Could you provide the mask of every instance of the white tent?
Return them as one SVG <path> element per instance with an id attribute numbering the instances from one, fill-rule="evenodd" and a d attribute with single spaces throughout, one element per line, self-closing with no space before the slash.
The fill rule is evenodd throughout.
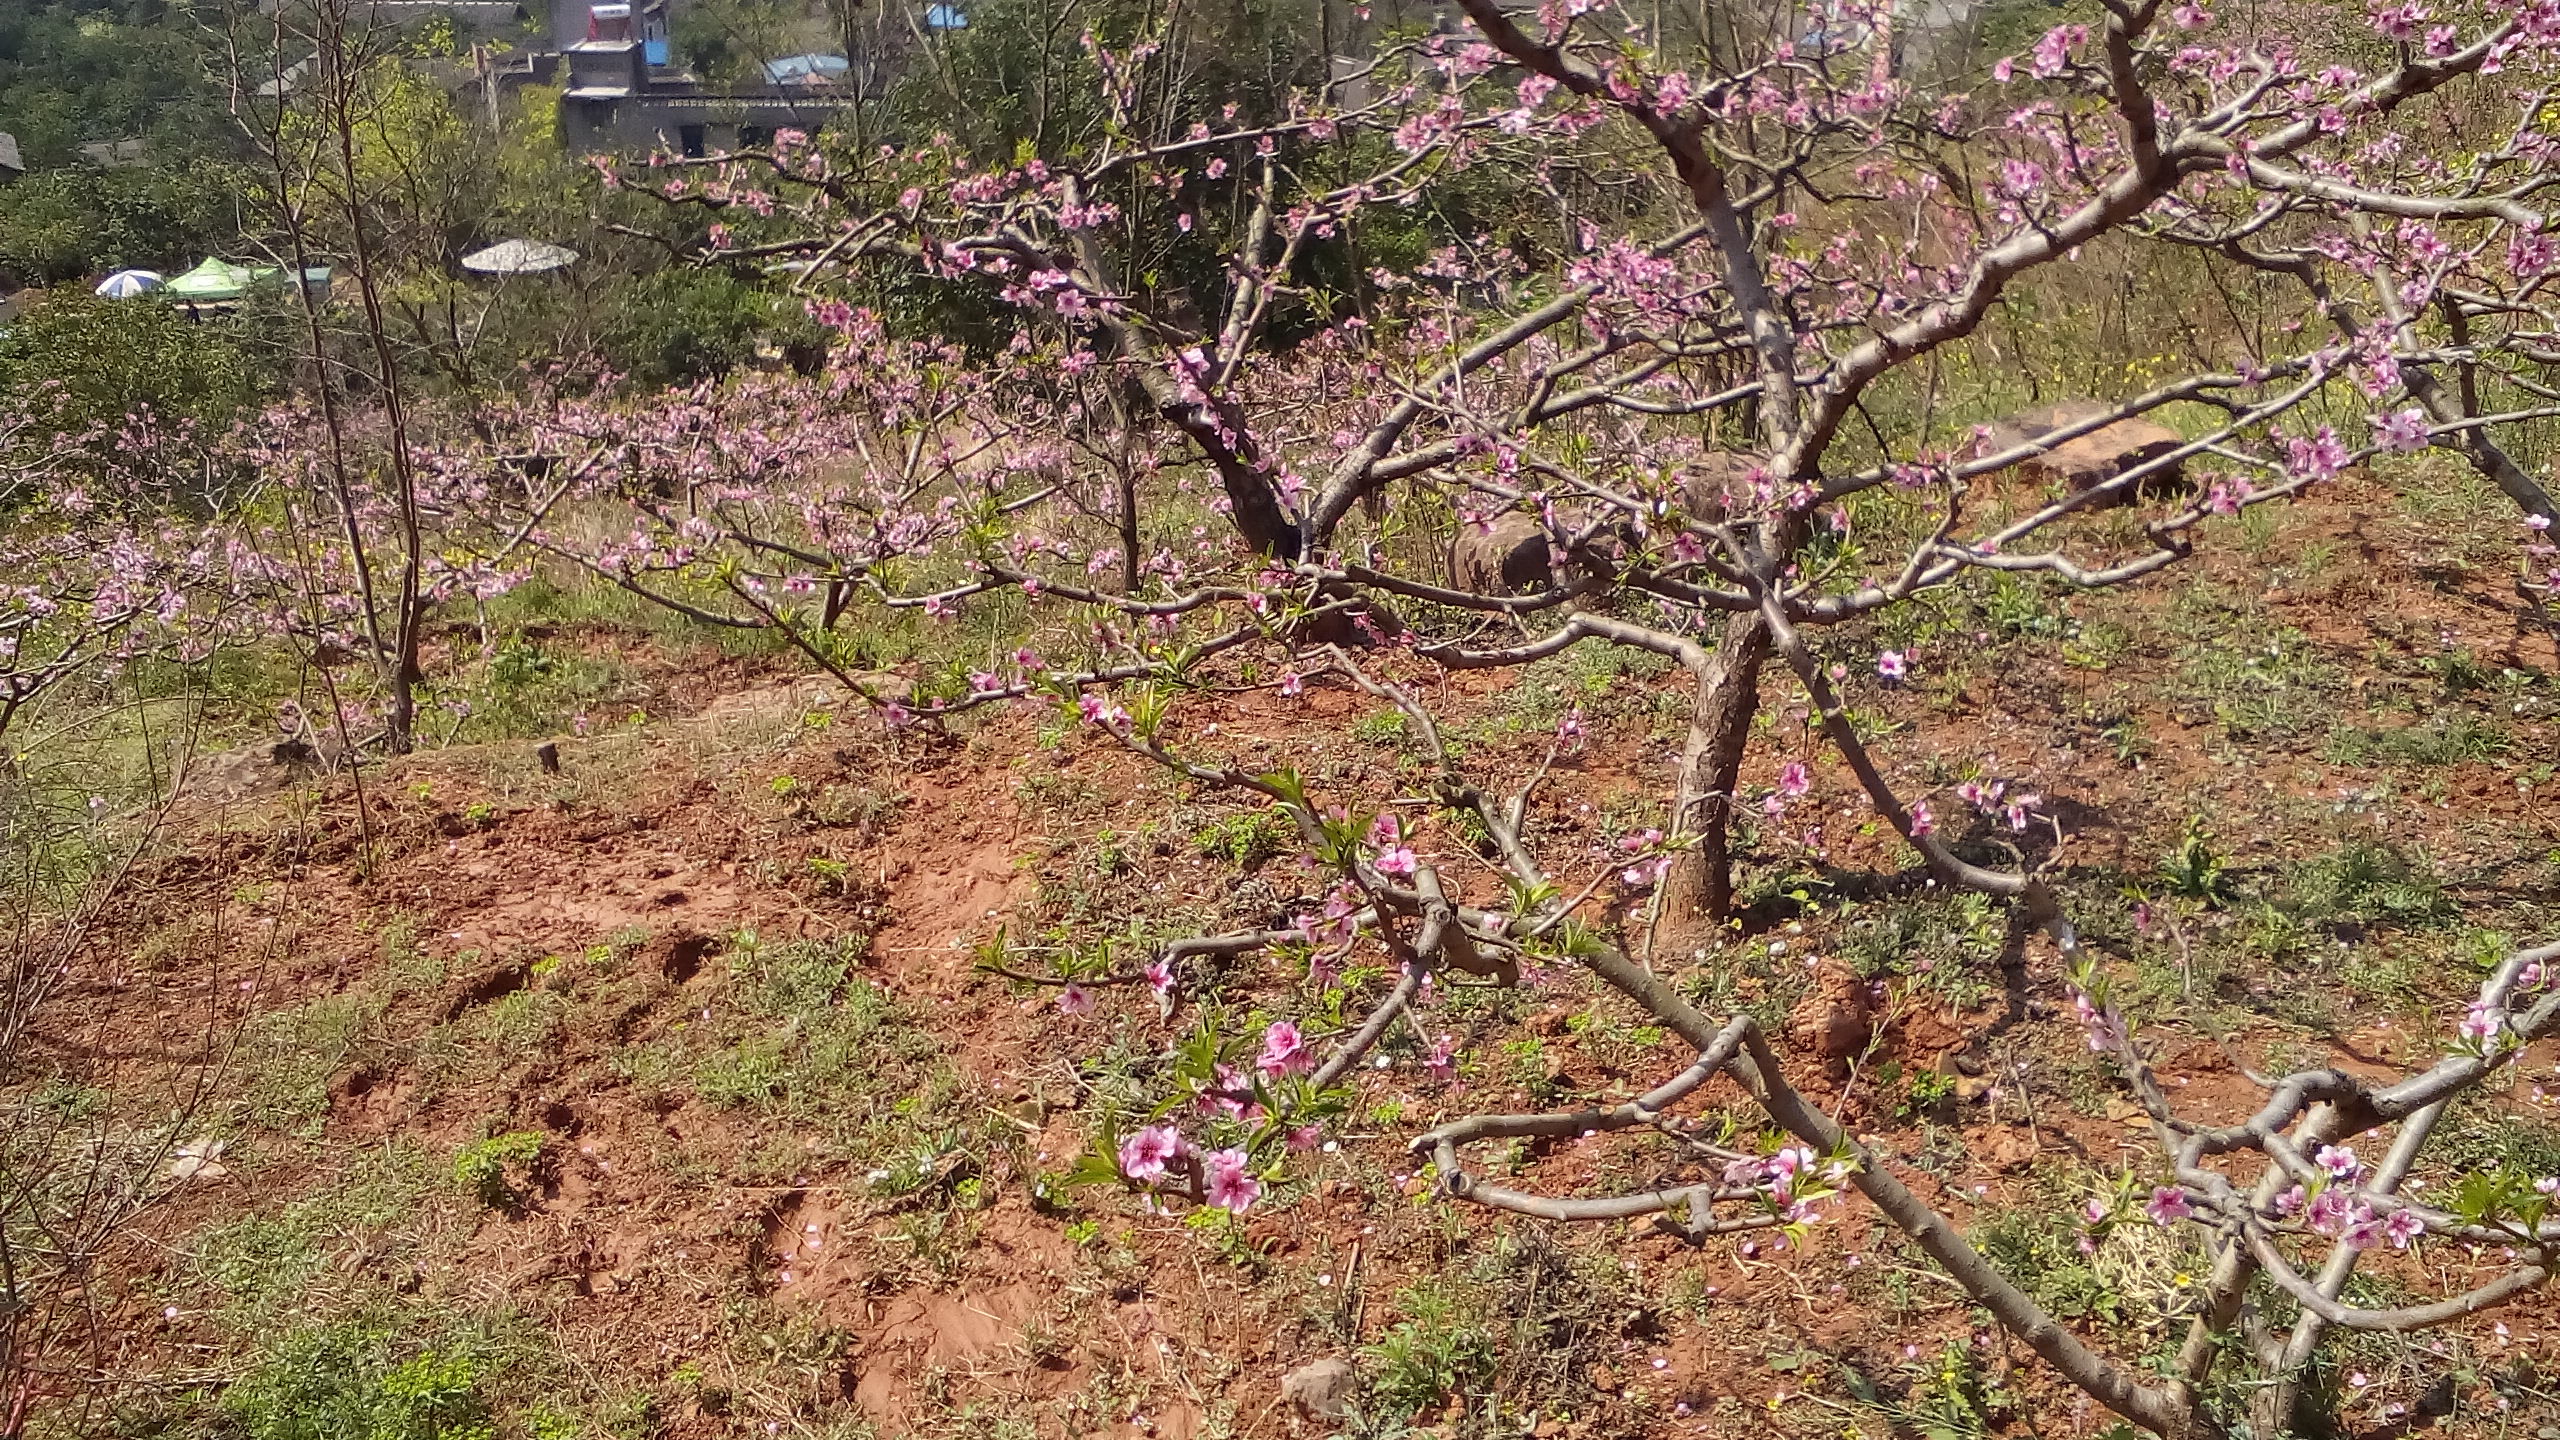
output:
<path id="1" fill-rule="evenodd" d="M 476 273 L 505 275 L 539 273 L 563 268 L 575 262 L 579 257 L 576 252 L 565 247 L 532 240 L 512 239 L 495 244 L 462 257 L 460 262 L 464 268 Z"/>
<path id="2" fill-rule="evenodd" d="M 127 269 L 110 274 L 95 287 L 95 295 L 106 298 L 132 298 L 160 288 L 165 282 L 159 273 L 147 270 Z"/>

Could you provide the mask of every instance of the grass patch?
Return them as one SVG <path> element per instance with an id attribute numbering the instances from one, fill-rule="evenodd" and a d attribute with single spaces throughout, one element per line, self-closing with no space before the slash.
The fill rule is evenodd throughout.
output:
<path id="1" fill-rule="evenodd" d="M 1971 893 L 1919 899 L 1885 906 L 1853 906 L 1837 954 L 1860 976 L 1901 975 L 1910 977 L 1914 988 L 1941 997 L 1958 1009 L 1972 1010 L 1987 1001 L 1999 986 L 1996 969 L 2005 934 L 2004 920 L 1989 897 Z"/>
<path id="2" fill-rule="evenodd" d="M 2430 863 L 2385 841 L 2353 840 L 2293 868 L 2284 885 L 2298 919 L 2336 929 L 2387 925 L 2410 926 L 2436 923 L 2450 917 L 2454 908 Z"/>
<path id="3" fill-rule="evenodd" d="M 2239 621 L 2224 629 L 2207 625 L 2208 633 L 2179 647 L 2169 689 L 2178 704 L 2210 713 L 2233 739 L 2286 742 L 2319 732 L 2329 721 L 2342 676 L 2299 630 L 2252 621 Z"/>
<path id="4" fill-rule="evenodd" d="M 329 1080 L 364 1042 L 385 1011 L 381 997 L 360 990 L 261 1015 L 250 1023 L 243 1038 L 241 1073 L 246 1081 L 242 1099 L 246 1118 L 255 1125 L 304 1136 L 314 1136 L 329 1107 Z"/>
<path id="5" fill-rule="evenodd" d="M 750 931 L 737 935 L 727 953 L 733 994 L 756 1014 L 778 1018 L 807 1016 L 830 1009 L 845 991 L 847 982 L 868 949 L 868 936 L 813 942 L 763 943 Z M 876 988 L 864 985 L 853 999 L 856 1010 L 869 1015 L 883 999 Z"/>
<path id="6" fill-rule="evenodd" d="M 1207 821 L 1194 833 L 1193 844 L 1200 853 L 1220 859 L 1236 869 L 1250 871 L 1295 847 L 1300 839 L 1294 825 L 1277 809 L 1233 812 Z"/>
<path id="7" fill-rule="evenodd" d="M 1523 668 L 1512 686 L 1503 692 L 1491 714 L 1477 726 L 1461 728 L 1452 738 L 1492 739 L 1508 735 L 1552 733 L 1569 713 L 1580 708 L 1587 721 L 1683 710 L 1689 697 L 1683 687 L 1661 687 L 1651 683 L 1673 670 L 1674 662 L 1655 654 L 1605 644 L 1583 643 Z"/>
<path id="8" fill-rule="evenodd" d="M 980 1146 L 990 1132 L 965 1110 L 959 1079 L 937 1063 L 945 1047 L 921 1017 L 906 1010 L 882 988 L 852 973 L 860 943 L 841 941 L 746 945 L 730 952 L 732 1004 L 714 1007 L 711 1018 L 691 1020 L 666 1040 L 618 1055 L 615 1068 L 657 1091 L 687 1088 L 706 1105 L 753 1113 L 776 1125 L 775 1134 L 789 1139 L 772 1153 L 735 1157 L 740 1168 L 791 1171 L 825 1161 L 897 1173 L 921 1152 L 941 1157 Z M 952 1172 L 928 1166 L 937 1179 Z"/>
<path id="9" fill-rule="evenodd" d="M 2331 730 L 2322 757 L 2332 764 L 2366 767 L 2442 766 L 2493 760 L 2509 751 L 2513 740 L 2503 724 L 2466 711 L 2448 710 L 2418 724 L 2373 730 L 2344 724 Z"/>
<path id="10" fill-rule="evenodd" d="M 220 1413 L 252 1440 L 495 1440 L 497 1418 L 483 1389 L 492 1360 L 470 1348 L 423 1350 L 399 1360 L 395 1340 L 387 1331 L 351 1324 L 306 1329 L 287 1336 L 221 1398 Z"/>
<path id="11" fill-rule="evenodd" d="M 276 1318 L 306 1304 L 330 1308 L 329 1294 L 352 1299 L 358 1291 L 336 1264 L 340 1255 L 357 1246 L 388 1261 L 422 1258 L 441 1180 L 422 1146 L 396 1139 L 380 1148 L 360 1152 L 337 1182 L 267 1213 L 238 1219 L 204 1234 L 196 1244 L 192 1278 L 218 1292 L 221 1318 L 228 1327 L 249 1330 L 275 1329 Z"/>
<path id="12" fill-rule="evenodd" d="M 2401 512 L 2412 523 L 2410 528 L 2423 558 L 2439 563 L 2476 564 L 2509 554 L 2513 544 L 2513 506 L 2486 480 L 2469 467 L 2440 454 L 2422 453 L 2394 463 L 2389 470 Z"/>
<path id="13" fill-rule="evenodd" d="M 2477 1092 L 2465 1092 L 2449 1107 L 2425 1156 L 2428 1169 L 2455 1176 L 2477 1171 L 2513 1173 L 2537 1177 L 2560 1175 L 2560 1122 L 2504 1108 Z"/>

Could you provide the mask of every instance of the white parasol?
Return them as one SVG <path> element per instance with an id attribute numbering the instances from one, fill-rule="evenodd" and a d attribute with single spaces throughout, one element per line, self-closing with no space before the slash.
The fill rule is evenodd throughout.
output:
<path id="1" fill-rule="evenodd" d="M 510 239 L 461 257 L 461 266 L 476 273 L 505 275 L 539 273 L 563 268 L 575 262 L 579 257 L 576 252 L 565 247 L 527 239 Z"/>
<path id="2" fill-rule="evenodd" d="M 95 287 L 94 294 L 106 298 L 133 298 L 159 288 L 165 283 L 162 274 L 148 270 L 129 269 L 118 271 L 108 276 Z"/>

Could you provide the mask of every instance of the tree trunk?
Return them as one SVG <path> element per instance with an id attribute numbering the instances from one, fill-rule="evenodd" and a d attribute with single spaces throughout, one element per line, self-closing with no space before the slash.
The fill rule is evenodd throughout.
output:
<path id="1" fill-rule="evenodd" d="M 1121 564 L 1123 595 L 1134 596 L 1138 594 L 1143 579 L 1140 552 L 1142 540 L 1135 468 L 1124 456 L 1118 472 L 1118 507 L 1117 526 L 1123 555 Z"/>
<path id="2" fill-rule="evenodd" d="M 1650 954 L 1691 943 L 1731 916 L 1733 908 L 1730 831 L 1734 792 L 1758 701 L 1759 677 L 1772 648 L 1769 630 L 1758 614 L 1732 616 L 1709 668 L 1699 674 L 1690 723 L 1682 754 L 1671 833 L 1698 842 L 1679 856 L 1662 884 L 1648 948 Z"/>
<path id="3" fill-rule="evenodd" d="M 2267 1370 L 2273 1372 L 2251 1398 L 2252 1435 L 2274 1436 L 2295 1431 L 2303 1398 L 2304 1380 L 2327 1325 L 2318 1314 L 2305 1309 L 2299 1313 L 2293 1329 Z M 2364 1181 L 2370 1194 L 2396 1195 L 2450 1103 L 2439 1101 L 2412 1114 L 2400 1127 L 2386 1158 Z M 2330 1251 L 2314 1284 L 2319 1293 L 2335 1301 L 2343 1292 L 2362 1253 L 2341 1243 Z M 2344 1128 L 2335 1124 L 2312 1128 L 2333 1111 L 2323 1105 L 2303 1129 L 2316 1146 L 2323 1134 Z M 2273 1191 L 2274 1184 L 2261 1184 L 2261 1191 Z"/>
<path id="4" fill-rule="evenodd" d="M 388 693 L 385 708 L 384 748 L 389 755 L 407 755 L 416 748 L 416 706 L 415 701 L 416 661 L 405 655 L 389 669 L 386 679 Z"/>

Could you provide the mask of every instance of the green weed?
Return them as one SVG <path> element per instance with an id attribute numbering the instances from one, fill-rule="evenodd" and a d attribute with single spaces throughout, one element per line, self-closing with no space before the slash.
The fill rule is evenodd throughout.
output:
<path id="1" fill-rule="evenodd" d="M 452 1168 L 456 1182 L 492 1209 L 509 1209 L 521 1202 L 522 1194 L 514 1175 L 530 1169 L 540 1158 L 545 1137 L 538 1131 L 512 1131 L 467 1144 L 458 1151 Z"/>
<path id="2" fill-rule="evenodd" d="M 2077 1243 L 2082 1230 L 2076 1216 L 2023 1206 L 1997 1212 L 1968 1234 L 1969 1241 L 2004 1275 L 2060 1319 L 2121 1325 L 2128 1319 L 2122 1294 L 2097 1272 Z"/>
<path id="3" fill-rule="evenodd" d="M 2137 717 L 2126 715 L 2109 722 L 2101 728 L 2100 735 L 2118 764 L 2127 769 L 2137 768 L 2152 753 L 2153 747 Z"/>
<path id="4" fill-rule="evenodd" d="M 1969 586 L 1969 594 L 1983 627 L 2001 639 L 2058 639 L 2069 629 L 2069 618 L 2054 590 L 2034 577 L 2005 572 L 1991 572 Z"/>
<path id="5" fill-rule="evenodd" d="M 2209 905 L 2217 904 L 2231 896 L 2227 859 L 2214 845 L 2212 834 L 2200 817 L 2190 816 L 2179 843 L 2162 862 L 2158 878 L 2171 895 Z"/>
<path id="6" fill-rule="evenodd" d="M 1431 1281 L 1400 1292 L 1396 1303 L 1401 1318 L 1365 1351 L 1375 1368 L 1368 1387 L 1377 1413 L 1383 1417 L 1406 1417 L 1482 1390 L 1494 1374 L 1496 1357 L 1493 1336 L 1479 1321 L 1480 1309 L 1465 1303 L 1447 1281 Z"/>
<path id="7" fill-rule="evenodd" d="M 2342 725 L 2331 731 L 2322 757 L 2332 764 L 2382 767 L 2441 766 L 2496 759 L 2508 751 L 2513 741 L 2504 726 L 2467 711 L 2443 711 L 2425 723 L 2388 729 L 2371 729 Z"/>
<path id="8" fill-rule="evenodd" d="M 1366 744 L 1387 746 L 1401 744 L 1406 739 L 1407 731 L 1405 718 L 1401 712 L 1393 709 L 1383 709 L 1364 716 L 1352 725 L 1350 732 L 1352 738 Z"/>
<path id="9" fill-rule="evenodd" d="M 1193 846 L 1202 854 L 1218 858 L 1236 869 L 1250 871 L 1291 849 L 1299 842 L 1296 828 L 1277 810 L 1235 812 L 1207 821 L 1193 835 Z"/>
<path id="10" fill-rule="evenodd" d="M 2352 840 L 2295 868 L 2287 887 L 2302 918 L 2313 923 L 2370 925 L 2379 924 L 2418 925 L 2445 919 L 2453 910 L 2440 879 L 2423 859 L 2414 857 L 2387 841 Z"/>
<path id="11" fill-rule="evenodd" d="M 496 1418 L 482 1392 L 485 1360 L 464 1352 L 431 1350 L 394 1362 L 391 1337 L 379 1330 L 350 1324 L 302 1329 L 288 1335 L 221 1398 L 222 1414 L 251 1440 L 494 1440 Z"/>
<path id="12" fill-rule="evenodd" d="M 2323 659 L 2301 631 L 2243 620 L 2180 649 L 2172 682 L 2175 695 L 2182 703 L 2207 709 L 2234 739 L 2278 741 L 2297 739 L 2326 725 L 2340 681 L 2338 670 Z"/>
<path id="13" fill-rule="evenodd" d="M 547 1052 L 566 1011 L 566 1002 L 557 993 L 541 988 L 525 988 L 503 995 L 482 1009 L 470 1023 L 478 1038 L 502 1059 L 521 1060 Z"/>
<path id="14" fill-rule="evenodd" d="M 1997 1378 L 1984 1370 L 1974 1349 L 1958 1340 L 1945 1343 L 1934 1362 L 1916 1367 L 1904 1409 L 1904 1422 L 1929 1440 L 1974 1440 L 1998 1431 L 2016 1402 Z"/>

